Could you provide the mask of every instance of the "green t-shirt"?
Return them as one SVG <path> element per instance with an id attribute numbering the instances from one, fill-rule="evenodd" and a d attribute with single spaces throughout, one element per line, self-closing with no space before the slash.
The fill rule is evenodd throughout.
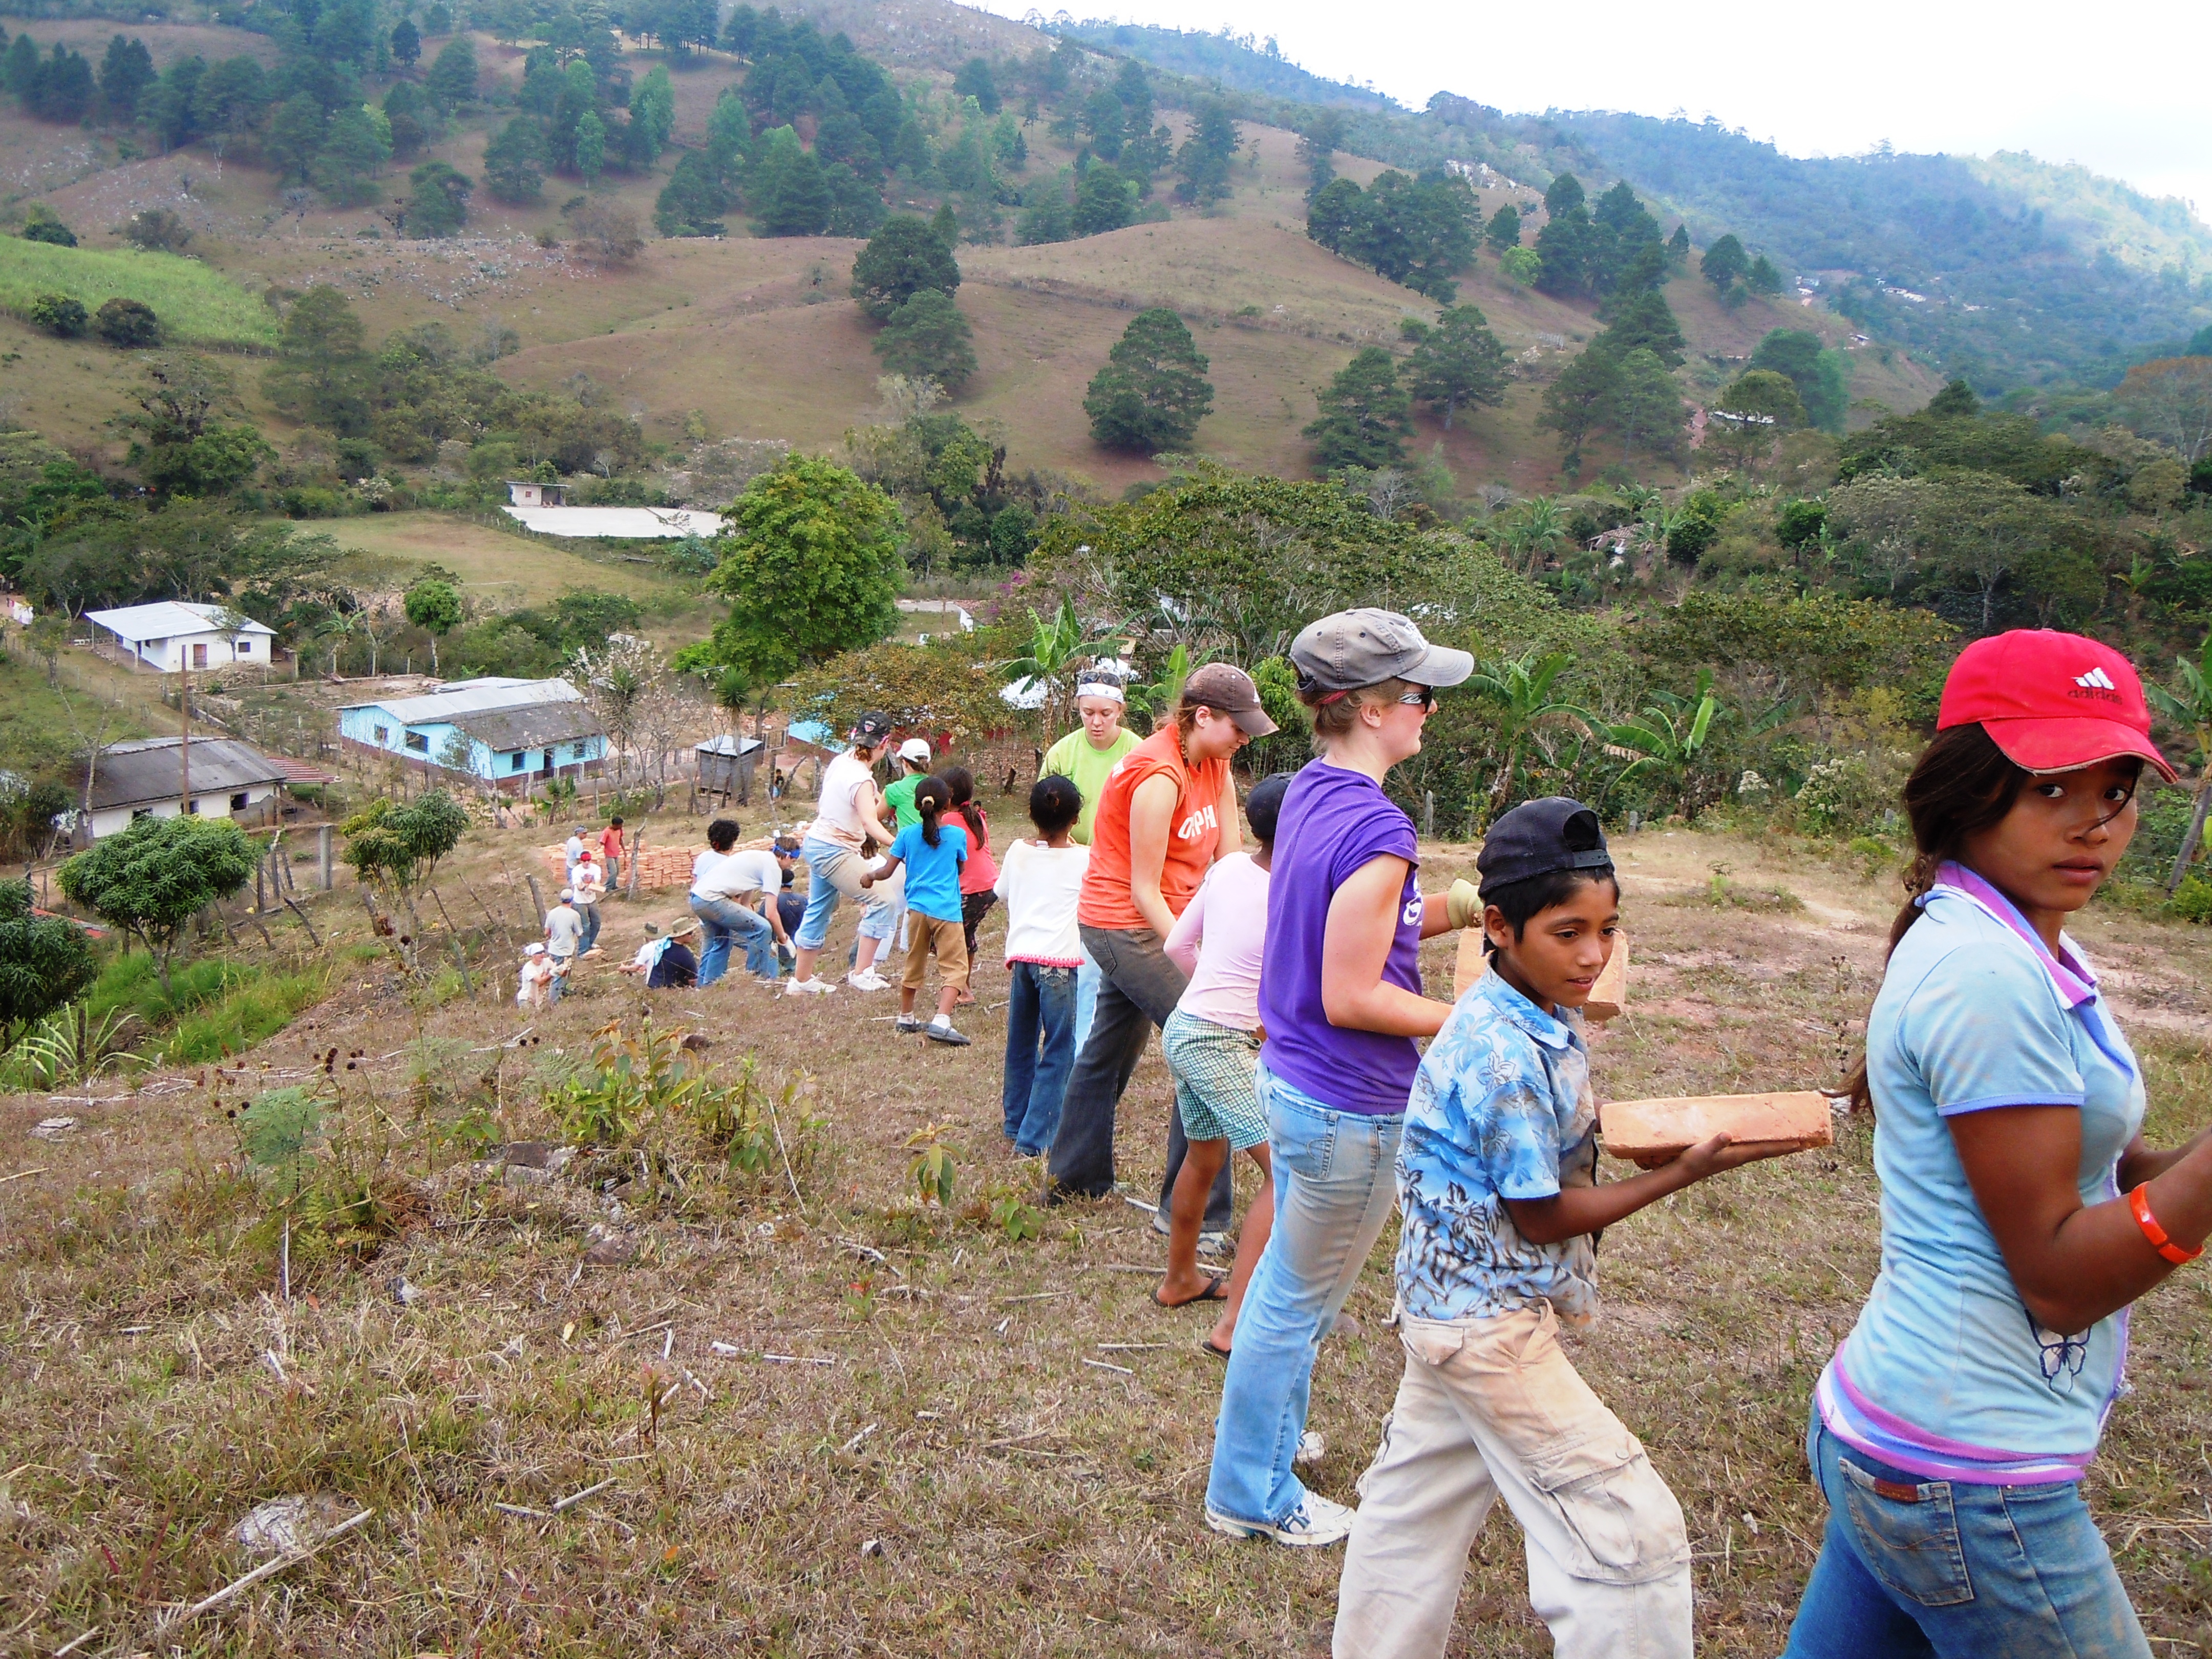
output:
<path id="1" fill-rule="evenodd" d="M 915 774 L 902 777 L 888 787 L 884 793 L 885 800 L 895 811 L 896 826 L 901 830 L 921 822 L 920 816 L 913 803 L 915 791 L 926 774 Z"/>
<path id="2" fill-rule="evenodd" d="M 1142 740 L 1124 726 L 1111 745 L 1103 750 L 1092 745 L 1085 731 L 1079 727 L 1056 742 L 1045 756 L 1042 775 L 1065 775 L 1076 784 L 1083 800 L 1082 810 L 1070 838 L 1081 845 L 1091 845 L 1094 817 L 1107 776 L 1116 763 Z"/>

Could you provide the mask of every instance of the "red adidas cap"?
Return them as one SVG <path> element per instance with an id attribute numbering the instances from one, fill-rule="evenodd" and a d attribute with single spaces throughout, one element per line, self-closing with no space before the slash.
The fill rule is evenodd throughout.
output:
<path id="1" fill-rule="evenodd" d="M 2032 773 L 2070 771 L 2127 754 L 2142 757 L 2172 782 L 2178 775 L 2151 740 L 2149 713 L 2137 672 L 2124 654 L 2095 641 L 2059 631 L 2018 629 L 1974 641 L 1956 659 L 1946 680 L 1937 723 L 1939 730 L 1978 722 L 2008 759 Z"/>

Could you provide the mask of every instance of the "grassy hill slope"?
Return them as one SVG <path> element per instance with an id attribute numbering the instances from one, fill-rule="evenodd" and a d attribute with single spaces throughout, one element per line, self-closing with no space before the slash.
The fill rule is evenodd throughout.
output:
<path id="1" fill-rule="evenodd" d="M 355 300 L 371 337 L 434 320 L 465 341 L 487 327 L 514 329 L 523 349 L 498 367 L 518 384 L 550 386 L 588 373 L 656 439 L 678 445 L 694 410 L 714 435 L 781 439 L 825 449 L 876 413 L 874 334 L 846 295 L 856 242 L 835 239 L 650 240 L 635 264 L 605 269 L 578 258 L 558 213 L 574 181 L 550 179 L 541 204 L 508 207 L 477 193 L 465 235 L 440 243 L 394 238 L 373 210 L 285 202 L 267 170 L 187 150 L 124 160 L 111 139 L 29 121 L 10 109 L 0 115 L 0 149 L 21 176 L 59 180 L 40 194 L 94 248 L 118 243 L 117 228 L 142 207 L 167 207 L 195 228 L 191 252 L 241 295 L 330 282 Z M 1166 303 L 1187 317 L 1212 362 L 1216 411 L 1200 430 L 1199 447 L 1240 467 L 1303 474 L 1315 392 L 1362 344 L 1396 342 L 1402 318 L 1433 315 L 1431 302 L 1325 251 L 1304 235 L 1304 179 L 1289 131 L 1248 123 L 1232 198 L 1212 218 L 1178 207 L 1172 221 L 1042 247 L 963 246 L 961 302 L 975 327 L 980 368 L 955 406 L 1002 431 L 1012 465 L 1070 473 L 1113 492 L 1156 470 L 1092 445 L 1080 406 L 1084 388 L 1136 309 Z M 1557 443 L 1532 426 L 1544 380 L 1598 325 L 1589 313 L 1504 281 L 1488 256 L 1461 285 L 1522 363 L 1504 408 L 1463 414 L 1450 434 L 1423 416 L 1414 447 L 1438 444 L 1466 487 L 1498 481 L 1527 491 L 1557 483 Z M 98 447 L 135 369 L 130 356 L 83 342 L 58 342 L 0 315 L 0 344 L 18 417 L 58 441 Z M 1701 283 L 1682 280 L 1669 292 L 1695 353 L 1685 384 L 1713 386 L 1773 325 L 1810 325 L 1839 343 L 1847 325 L 1790 305 L 1722 308 Z M 871 28 L 911 64 L 989 32 L 994 52 L 1021 45 L 977 13 L 940 18 L 926 0 L 870 11 Z M 678 137 L 702 133 L 708 111 L 743 66 L 714 52 L 677 67 Z M 1924 401 L 1936 381 L 1908 363 L 1862 352 L 1853 394 L 1904 409 Z M 147 28 L 157 62 L 187 49 L 214 58 L 266 47 L 263 38 L 229 29 Z M 498 113 L 471 115 L 429 153 L 475 177 Z M 648 221 L 673 155 L 649 176 L 606 175 L 597 192 Z M 480 35 L 474 40 L 485 76 L 519 80 L 523 52 Z M 1024 181 L 1046 178 L 1074 158 L 1037 125 Z M 99 48 L 90 25 L 33 23 L 33 33 Z M 242 392 L 258 406 L 258 362 L 234 359 Z M 1343 155 L 1346 175 L 1371 180 L 1381 163 Z M 397 164 L 386 170 L 392 194 L 406 187 Z M 1483 205 L 1493 212 L 1511 193 L 1492 190 Z M 256 408 L 282 444 L 285 424 Z M 100 164 L 78 172 L 88 143 Z"/>

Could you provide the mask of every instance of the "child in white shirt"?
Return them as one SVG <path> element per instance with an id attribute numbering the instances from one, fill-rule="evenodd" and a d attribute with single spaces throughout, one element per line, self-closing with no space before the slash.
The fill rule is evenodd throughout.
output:
<path id="1" fill-rule="evenodd" d="M 1020 1157 L 1041 1157 L 1048 1150 L 1057 1129 L 1066 1081 L 1073 1066 L 1077 970 L 1082 960 L 1076 912 L 1090 851 L 1069 836 L 1083 807 L 1080 792 L 1070 779 L 1055 775 L 1040 779 L 1031 792 L 1028 809 L 1041 838 L 1012 842 L 1006 853 L 993 890 L 1007 907 L 1006 961 L 1011 976 L 1002 1094 L 1003 1130 Z"/>

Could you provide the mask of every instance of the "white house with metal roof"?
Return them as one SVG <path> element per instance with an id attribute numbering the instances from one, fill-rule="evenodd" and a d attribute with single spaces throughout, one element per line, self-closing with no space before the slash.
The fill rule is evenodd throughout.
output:
<path id="1" fill-rule="evenodd" d="M 444 684 L 428 694 L 349 705 L 339 709 L 340 739 L 357 751 L 398 757 L 420 768 L 462 772 L 501 788 L 525 789 L 570 767 L 593 769 L 604 762 L 608 744 L 605 728 L 574 685 L 563 679 L 526 680 L 494 677 Z"/>
<path id="2" fill-rule="evenodd" d="M 177 601 L 163 601 L 139 605 L 85 612 L 85 618 L 104 634 L 103 648 L 140 668 L 167 673 L 249 665 L 265 668 L 276 657 L 276 641 L 273 629 L 224 606 Z"/>
<path id="3" fill-rule="evenodd" d="M 91 840 L 105 839 L 143 817 L 176 817 L 184 810 L 183 782 L 185 768 L 180 736 L 112 744 L 100 750 L 92 768 L 89 830 Z M 235 740 L 195 738 L 189 747 L 190 809 L 194 816 L 232 818 L 252 823 L 264 822 L 278 810 L 276 799 L 289 781 L 287 769 L 248 744 Z"/>

